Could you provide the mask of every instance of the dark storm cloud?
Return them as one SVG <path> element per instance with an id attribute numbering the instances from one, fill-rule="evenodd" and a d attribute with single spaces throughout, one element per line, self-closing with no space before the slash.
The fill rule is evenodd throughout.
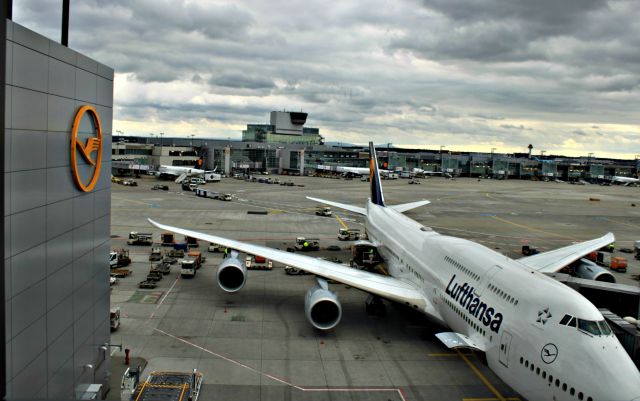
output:
<path id="1" fill-rule="evenodd" d="M 214 85 L 232 88 L 253 89 L 266 89 L 273 88 L 275 85 L 272 79 L 266 77 L 250 76 L 239 73 L 229 73 L 214 77 L 209 80 L 209 84 Z"/>
<path id="2" fill-rule="evenodd" d="M 577 141 L 597 138 L 598 133 L 613 136 L 609 123 L 637 127 L 640 90 L 640 9 L 634 1 L 568 0 L 559 1 L 499 0 L 401 0 L 390 2 L 384 0 L 327 2 L 314 0 L 298 3 L 284 0 L 221 2 L 198 0 L 89 0 L 71 3 L 70 46 L 116 69 L 115 121 L 153 121 L 197 125 L 202 121 L 236 127 L 248 123 L 266 123 L 270 110 L 301 109 L 309 113 L 308 124 L 336 136 L 348 133 L 348 141 L 388 140 L 392 136 L 397 143 L 496 144 L 520 147 L 533 142 L 539 147 L 561 146 L 565 134 Z M 59 0 L 23 0 L 14 2 L 15 20 L 58 41 L 61 2 Z M 620 140 L 629 140 L 636 135 L 631 128 Z"/>

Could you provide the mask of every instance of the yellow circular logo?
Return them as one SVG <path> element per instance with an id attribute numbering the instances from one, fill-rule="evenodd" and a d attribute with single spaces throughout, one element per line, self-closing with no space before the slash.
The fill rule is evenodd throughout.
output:
<path id="1" fill-rule="evenodd" d="M 102 158 L 102 133 L 100 120 L 96 110 L 93 106 L 85 105 L 80 108 L 76 114 L 73 125 L 70 144 L 71 164 L 72 176 L 77 187 L 84 192 L 89 192 L 94 188 L 99 178 Z M 91 116 L 93 120 L 95 128 L 95 135 L 88 138 L 84 144 L 78 139 L 78 131 L 82 118 L 86 112 Z M 78 152 L 89 165 L 95 167 L 90 180 L 86 185 L 82 180 L 77 163 L 77 154 Z"/>

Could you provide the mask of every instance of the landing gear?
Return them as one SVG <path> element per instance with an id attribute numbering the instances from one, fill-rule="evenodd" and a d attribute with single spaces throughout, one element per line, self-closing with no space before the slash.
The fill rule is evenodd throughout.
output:
<path id="1" fill-rule="evenodd" d="M 369 316 L 381 317 L 386 314 L 386 307 L 381 298 L 375 295 L 369 294 L 365 303 L 365 310 Z"/>

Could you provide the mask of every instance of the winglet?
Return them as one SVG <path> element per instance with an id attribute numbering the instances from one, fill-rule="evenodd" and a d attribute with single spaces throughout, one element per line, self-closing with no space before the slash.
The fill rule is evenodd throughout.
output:
<path id="1" fill-rule="evenodd" d="M 383 193 L 382 190 L 378 166 L 377 157 L 375 149 L 373 142 L 369 142 L 370 164 L 370 174 L 371 196 L 371 202 L 380 206 L 385 206 Z"/>

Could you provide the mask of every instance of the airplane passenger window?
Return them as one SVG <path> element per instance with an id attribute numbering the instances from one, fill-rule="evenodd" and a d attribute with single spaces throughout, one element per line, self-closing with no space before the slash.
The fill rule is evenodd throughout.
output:
<path id="1" fill-rule="evenodd" d="M 575 389 L 572 387 L 570 390 L 570 395 L 573 395 L 571 396 L 575 395 Z"/>
<path id="2" fill-rule="evenodd" d="M 586 332 L 593 335 L 600 335 L 602 334 L 599 327 L 597 322 L 596 321 L 592 321 L 580 319 L 578 319 L 578 329 Z"/>
<path id="3" fill-rule="evenodd" d="M 583 400 L 583 393 L 581 392 L 579 392 L 578 397 L 579 400 Z"/>

